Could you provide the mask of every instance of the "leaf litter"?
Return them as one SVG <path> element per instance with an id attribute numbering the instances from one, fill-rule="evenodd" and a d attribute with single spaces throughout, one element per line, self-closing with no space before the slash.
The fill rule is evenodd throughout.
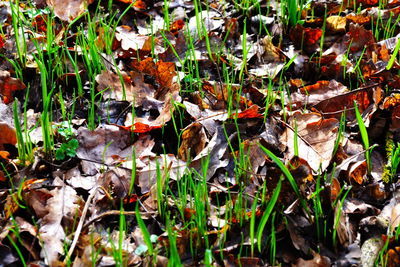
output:
<path id="1" fill-rule="evenodd" d="M 0 201 L 3 212 L 0 216 L 0 265 L 71 266 L 271 266 L 326 266 L 377 265 L 398 266 L 400 262 L 398 237 L 400 220 L 399 175 L 400 78 L 398 74 L 399 1 L 262 1 L 258 2 L 212 1 L 74 1 L 0 1 Z M 357 120 L 355 108 L 359 109 L 363 119 Z"/>

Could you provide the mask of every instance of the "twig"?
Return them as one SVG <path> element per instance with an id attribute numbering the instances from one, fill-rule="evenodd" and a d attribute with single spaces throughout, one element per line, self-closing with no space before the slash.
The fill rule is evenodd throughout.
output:
<path id="1" fill-rule="evenodd" d="M 88 221 L 85 225 L 83 225 L 82 229 L 86 229 L 89 225 L 105 217 L 110 216 L 121 215 L 119 214 L 128 215 L 134 215 L 137 213 L 134 211 L 126 211 L 114 210 L 111 210 L 104 212 Z M 141 212 L 141 215 L 145 216 L 149 215 L 150 216 L 156 213 L 146 212 Z"/>
<path id="2" fill-rule="evenodd" d="M 76 229 L 73 241 L 69 250 L 64 261 L 64 264 L 66 264 L 67 260 L 69 260 L 74 250 L 79 238 L 81 232 L 83 228 L 84 227 L 82 227 L 85 220 L 86 215 L 90 204 L 98 189 L 96 186 L 89 196 L 85 204 L 77 229 Z"/>

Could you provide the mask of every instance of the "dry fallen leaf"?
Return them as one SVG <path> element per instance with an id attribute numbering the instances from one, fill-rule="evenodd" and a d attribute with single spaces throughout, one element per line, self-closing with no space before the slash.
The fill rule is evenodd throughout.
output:
<path id="1" fill-rule="evenodd" d="M 157 179 L 157 166 L 158 164 L 161 174 L 162 184 L 168 175 L 169 179 L 177 180 L 184 175 L 186 168 L 186 162 L 175 158 L 175 156 L 170 154 L 162 155 L 155 157 L 147 157 L 136 159 L 136 165 L 137 171 L 136 178 L 136 182 L 140 188 L 142 194 L 149 192 L 152 186 L 156 183 Z M 132 167 L 131 163 L 127 162 L 128 163 L 123 165 L 127 167 Z"/>
<path id="2" fill-rule="evenodd" d="M 328 29 L 334 32 L 344 32 L 346 29 L 346 18 L 341 16 L 331 16 L 326 19 L 326 25 Z"/>
<path id="3" fill-rule="evenodd" d="M 83 13 L 84 13 L 88 5 L 92 3 L 95 0 L 46 0 L 48 6 L 52 7 L 54 11 L 54 14 L 59 18 L 64 21 L 70 22 Z"/>
<path id="4" fill-rule="evenodd" d="M 151 43 L 151 37 L 146 35 L 141 35 L 136 33 L 128 26 L 120 26 L 116 28 L 115 38 L 119 41 L 121 42 L 121 47 L 123 50 L 127 50 L 131 49 L 136 50 L 142 50 L 146 43 L 150 40 L 150 45 Z"/>
<path id="5" fill-rule="evenodd" d="M 351 184 L 353 181 L 360 185 L 366 180 L 367 168 L 367 162 L 365 161 L 358 161 L 350 167 L 349 173 L 349 177 Z"/>
<path id="6" fill-rule="evenodd" d="M 76 191 L 71 186 L 63 186 L 60 188 L 56 188 L 46 193 L 46 199 L 38 199 L 36 203 L 44 203 L 40 205 L 33 204 L 32 207 L 36 214 L 41 220 L 39 224 L 39 238 L 41 246 L 42 246 L 41 257 L 45 258 L 47 263 L 51 266 L 59 259 L 59 255 L 64 255 L 64 243 L 66 238 L 66 234 L 64 229 L 69 228 L 71 232 L 74 221 L 79 217 L 79 207 L 78 203 L 80 198 L 77 195 Z M 30 198 L 42 196 L 42 194 L 30 194 Z M 33 198 L 29 203 L 35 203 Z"/>
<path id="7" fill-rule="evenodd" d="M 290 100 L 294 107 L 300 108 L 306 105 L 314 105 L 320 102 L 348 92 L 347 87 L 340 83 L 335 80 L 328 81 L 322 80 L 314 84 L 301 87 L 299 92 L 295 92 L 290 95 Z"/>
<path id="8" fill-rule="evenodd" d="M 4 122 L 0 121 L 0 133 L 1 131 L 0 140 L 0 149 L 4 149 L 3 145 L 5 144 L 9 144 L 14 145 L 17 143 L 16 133 L 15 129 Z"/>
<path id="9" fill-rule="evenodd" d="M 3 100 L 5 104 L 9 104 L 13 99 L 12 95 L 13 91 L 22 90 L 26 88 L 25 84 L 17 78 L 13 78 L 11 77 L 9 72 L 8 71 L 0 70 L 0 95 L 4 96 L 3 97 Z"/>
<path id="10" fill-rule="evenodd" d="M 98 84 L 97 91 L 104 91 L 104 97 L 108 98 L 107 97 L 118 100 L 125 100 L 136 103 L 134 107 L 141 106 L 143 101 L 148 97 L 154 97 L 155 89 L 150 85 L 144 82 L 144 78 L 142 74 L 134 72 L 131 72 L 131 77 L 126 74 L 122 74 L 123 83 L 121 83 L 121 79 L 119 75 L 116 74 L 109 71 L 103 71 L 95 77 Z"/>
<path id="11" fill-rule="evenodd" d="M 339 122 L 335 119 L 323 119 L 322 115 L 318 113 L 309 113 L 303 114 L 299 112 L 295 112 L 289 120 L 291 128 L 287 127 L 281 138 L 281 142 L 287 146 L 288 152 L 286 155 L 286 160 L 290 160 L 295 155 L 294 146 L 294 141 L 295 135 L 294 130 L 297 126 L 298 144 L 298 156 L 306 160 L 314 172 L 324 171 L 329 166 L 334 148 L 335 142 L 337 138 Z"/>
<path id="12" fill-rule="evenodd" d="M 187 161 L 196 157 L 204 148 L 208 140 L 203 127 L 200 123 L 196 122 L 187 127 L 187 128 L 182 134 L 182 142 L 180 148 L 179 146 L 178 155 L 179 159 L 184 160 L 182 161 Z"/>

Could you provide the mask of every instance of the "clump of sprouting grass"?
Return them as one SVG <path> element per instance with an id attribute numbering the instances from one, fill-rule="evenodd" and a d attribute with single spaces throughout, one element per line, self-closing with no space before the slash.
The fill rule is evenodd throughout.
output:
<path id="1" fill-rule="evenodd" d="M 386 153 L 388 161 L 384 168 L 383 174 L 382 176 L 382 180 L 387 183 L 391 181 L 395 176 L 399 165 L 400 163 L 400 145 L 399 143 L 396 145 L 393 140 L 388 134 L 386 138 Z"/>
<path id="2" fill-rule="evenodd" d="M 337 198 L 336 199 L 333 204 L 334 205 L 332 206 L 337 208 L 336 213 L 334 220 L 333 230 L 332 234 L 332 238 L 333 246 L 336 247 L 337 243 L 337 231 L 339 224 L 343 206 L 346 198 L 352 187 L 350 185 L 346 190 L 344 193 L 345 188 L 343 187 L 339 193 Z M 340 199 L 339 196 L 343 194 L 343 195 Z"/>

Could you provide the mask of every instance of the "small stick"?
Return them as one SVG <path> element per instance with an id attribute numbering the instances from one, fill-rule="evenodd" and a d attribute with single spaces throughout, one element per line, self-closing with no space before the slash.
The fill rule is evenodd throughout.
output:
<path id="1" fill-rule="evenodd" d="M 87 228 L 89 225 L 105 217 L 110 216 L 121 215 L 119 214 L 128 215 L 134 215 L 137 213 L 134 211 L 126 211 L 114 210 L 110 210 L 100 214 L 94 218 L 88 221 L 82 228 L 83 229 Z M 155 213 L 148 212 L 144 212 L 140 214 L 143 215 L 150 215 L 150 216 Z"/>
<path id="2" fill-rule="evenodd" d="M 94 189 L 88 197 L 83 210 L 82 213 L 79 223 L 75 232 L 74 238 L 70 248 L 64 260 L 64 264 L 66 264 L 66 261 L 69 260 L 76 246 L 81 232 L 83 228 L 84 227 L 82 227 L 85 220 L 86 215 L 90 204 L 98 189 L 98 187 L 95 187 Z"/>

